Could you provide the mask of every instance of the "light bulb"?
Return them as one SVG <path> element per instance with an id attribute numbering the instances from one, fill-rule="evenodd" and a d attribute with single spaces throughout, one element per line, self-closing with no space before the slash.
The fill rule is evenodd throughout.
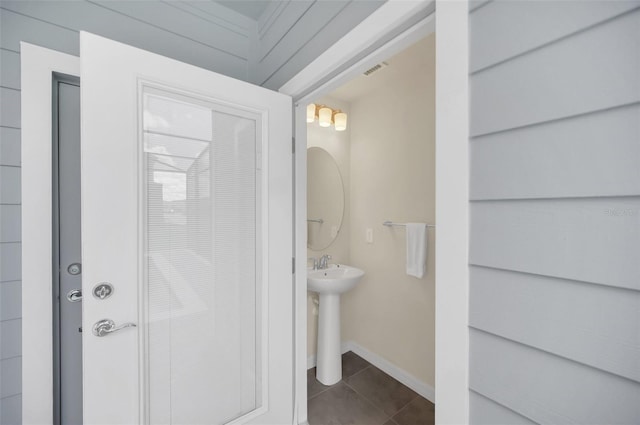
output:
<path id="1" fill-rule="evenodd" d="M 322 127 L 329 127 L 331 124 L 332 111 L 330 108 L 326 107 L 322 107 L 319 111 L 319 125 Z"/>
<path id="2" fill-rule="evenodd" d="M 338 131 L 342 131 L 346 130 L 347 126 L 347 114 L 343 112 L 339 112 L 334 115 L 335 130 Z"/>
<path id="3" fill-rule="evenodd" d="M 307 123 L 311 123 L 314 122 L 315 118 L 315 115 L 316 105 L 312 103 L 307 106 L 307 110 L 306 119 Z"/>

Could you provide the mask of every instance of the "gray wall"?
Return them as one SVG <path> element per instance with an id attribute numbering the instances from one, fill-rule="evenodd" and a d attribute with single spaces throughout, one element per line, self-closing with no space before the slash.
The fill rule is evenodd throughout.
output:
<path id="1" fill-rule="evenodd" d="M 470 188 L 471 210 L 470 259 L 470 394 L 471 422 L 475 424 L 583 423 L 640 424 L 640 1 L 495 1 L 474 4 L 470 13 L 470 135 Z"/>
<path id="2" fill-rule="evenodd" d="M 84 30 L 230 76 L 276 89 L 289 79 L 383 3 L 383 1 L 273 1 L 257 22 L 212 2 L 204 1 L 31 1 L 13 1 L 1 0 L 0 5 L 0 424 L 16 424 L 21 422 L 21 303 L 20 144 L 20 40 L 75 55 L 79 53 L 78 30 Z"/>

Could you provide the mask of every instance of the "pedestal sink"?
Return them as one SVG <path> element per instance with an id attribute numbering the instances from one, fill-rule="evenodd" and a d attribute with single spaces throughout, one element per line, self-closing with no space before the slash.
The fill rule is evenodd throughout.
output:
<path id="1" fill-rule="evenodd" d="M 325 269 L 309 270 L 307 276 L 308 290 L 319 293 L 319 299 L 318 338 L 316 378 L 324 385 L 332 385 L 340 381 L 342 376 L 341 359 L 340 314 L 340 295 L 354 288 L 364 275 L 364 271 L 351 266 L 334 264 Z"/>

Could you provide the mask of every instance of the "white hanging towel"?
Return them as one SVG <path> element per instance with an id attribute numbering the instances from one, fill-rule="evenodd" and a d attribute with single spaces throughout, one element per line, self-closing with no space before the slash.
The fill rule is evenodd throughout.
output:
<path id="1" fill-rule="evenodd" d="M 406 223 L 406 273 L 410 276 L 421 278 L 424 276 L 426 268 L 427 248 L 427 228 L 426 223 Z"/>

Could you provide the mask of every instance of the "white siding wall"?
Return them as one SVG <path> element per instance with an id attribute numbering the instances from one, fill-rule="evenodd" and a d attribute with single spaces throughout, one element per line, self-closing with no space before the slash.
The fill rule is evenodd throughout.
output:
<path id="1" fill-rule="evenodd" d="M 311 62 L 370 14 L 383 4 L 385 0 L 345 0 L 329 1 L 307 0 L 285 0 L 272 2 L 259 20 L 257 28 L 257 40 L 255 48 L 255 64 L 252 68 L 251 81 L 271 89 L 278 89 L 298 72 Z"/>
<path id="2" fill-rule="evenodd" d="M 470 14 L 471 223 L 470 246 L 470 405 L 471 423 L 591 423 L 640 424 L 640 228 L 640 1 L 498 1 L 473 3 Z"/>

